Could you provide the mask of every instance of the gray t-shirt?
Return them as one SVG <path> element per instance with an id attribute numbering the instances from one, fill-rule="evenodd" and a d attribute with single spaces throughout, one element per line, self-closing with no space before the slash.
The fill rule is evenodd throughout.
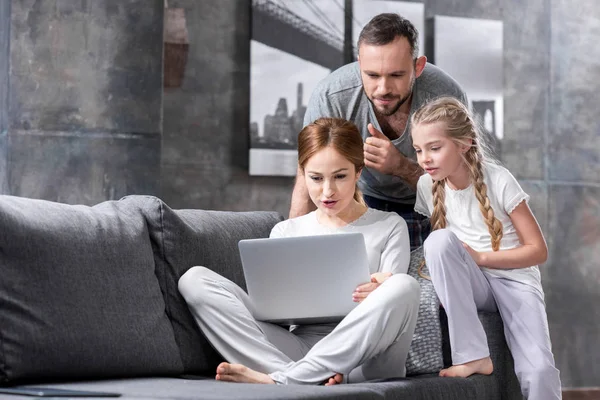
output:
<path id="1" fill-rule="evenodd" d="M 364 92 L 358 62 L 354 62 L 343 66 L 330 74 L 316 87 L 312 94 L 308 104 L 304 119 L 304 126 L 321 117 L 333 117 L 342 118 L 354 122 L 361 132 L 364 139 L 370 136 L 366 126 L 371 122 L 376 129 L 382 130 L 377 120 L 371 103 Z M 466 95 L 456 81 L 440 69 L 431 64 L 427 63 L 422 73 L 415 82 L 411 107 L 411 114 L 428 101 L 434 98 L 446 95 L 455 97 L 468 105 Z M 415 193 L 401 178 L 389 175 L 385 175 L 371 169 L 365 168 L 362 173 L 358 185 L 364 194 L 372 197 L 404 204 L 415 205 Z M 416 156 L 412 143 L 409 121 L 403 134 L 393 142 L 397 149 L 404 155 L 416 161 Z"/>

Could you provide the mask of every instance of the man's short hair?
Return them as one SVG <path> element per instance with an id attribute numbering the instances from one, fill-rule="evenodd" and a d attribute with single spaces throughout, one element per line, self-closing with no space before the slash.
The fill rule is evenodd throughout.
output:
<path id="1" fill-rule="evenodd" d="M 398 37 L 403 37 L 407 38 L 411 48 L 413 59 L 416 59 L 418 55 L 418 32 L 412 23 L 398 14 L 394 13 L 382 13 L 372 18 L 365 26 L 362 30 L 359 36 L 357 47 L 358 49 L 363 44 L 378 46 L 389 44 Z"/>

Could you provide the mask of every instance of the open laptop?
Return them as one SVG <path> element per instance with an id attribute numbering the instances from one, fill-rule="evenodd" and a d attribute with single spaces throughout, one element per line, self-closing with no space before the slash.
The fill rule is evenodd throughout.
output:
<path id="1" fill-rule="evenodd" d="M 300 324 L 338 322 L 342 319 L 359 303 L 352 302 L 352 293 L 358 285 L 370 282 L 370 274 L 364 238 L 360 232 L 328 235 L 242 240 L 238 243 L 249 296 L 255 308 L 255 316 L 256 320 L 285 324 Z"/>

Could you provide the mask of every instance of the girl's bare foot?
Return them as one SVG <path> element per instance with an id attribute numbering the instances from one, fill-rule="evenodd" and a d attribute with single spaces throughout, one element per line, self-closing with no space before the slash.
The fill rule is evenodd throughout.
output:
<path id="1" fill-rule="evenodd" d="M 493 371 L 493 364 L 490 357 L 486 357 L 481 359 L 472 361 L 464 364 L 456 365 L 446 369 L 442 370 L 439 375 L 443 377 L 461 377 L 465 378 L 471 375 L 476 374 L 490 375 Z"/>
<path id="2" fill-rule="evenodd" d="M 343 375 L 338 373 L 336 373 L 333 377 L 329 378 L 325 383 L 325 386 L 330 386 L 338 384 L 341 384 L 343 381 Z"/>
<path id="3" fill-rule="evenodd" d="M 222 362 L 217 368 L 216 380 L 231 382 L 248 383 L 271 384 L 275 383 L 268 375 L 251 369 L 241 364 L 230 364 L 226 362 Z"/>

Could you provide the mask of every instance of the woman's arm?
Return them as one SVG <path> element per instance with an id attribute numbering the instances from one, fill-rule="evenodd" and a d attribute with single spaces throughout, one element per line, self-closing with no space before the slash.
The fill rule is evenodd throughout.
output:
<path id="1" fill-rule="evenodd" d="M 540 228 L 526 201 L 522 201 L 513 211 L 510 215 L 511 220 L 517 232 L 521 246 L 513 249 L 487 252 L 476 252 L 465 244 L 465 246 L 477 264 L 484 267 L 500 269 L 508 269 L 523 268 L 544 263 L 547 259 L 548 252 L 546 243 Z"/>
<path id="2" fill-rule="evenodd" d="M 393 230 L 391 231 L 383 249 L 380 260 L 380 264 L 378 272 L 395 274 L 402 273 L 407 273 L 410 261 L 410 242 L 408 228 L 404 219 L 398 216 L 398 221 L 394 226 Z"/>
<path id="3" fill-rule="evenodd" d="M 371 274 L 371 282 L 358 286 L 353 293 L 353 301 L 358 302 L 362 301 L 372 292 L 387 279 L 394 274 L 403 273 L 407 273 L 410 260 L 410 243 L 408 235 L 408 228 L 406 222 L 398 216 L 397 220 L 387 238 L 380 258 L 380 263 L 378 272 Z"/>

